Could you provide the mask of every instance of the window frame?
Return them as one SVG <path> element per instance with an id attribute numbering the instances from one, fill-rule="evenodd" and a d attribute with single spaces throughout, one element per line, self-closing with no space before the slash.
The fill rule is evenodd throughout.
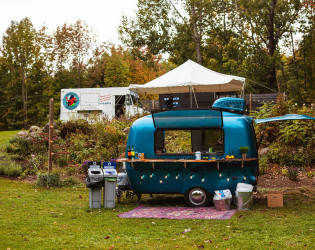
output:
<path id="1" fill-rule="evenodd" d="M 157 149 L 156 146 L 157 146 L 156 142 L 157 138 L 157 132 L 159 131 L 163 131 L 172 130 L 170 131 L 179 130 L 191 130 L 189 131 L 196 130 L 220 130 L 223 136 L 223 145 L 222 143 L 223 150 L 221 154 L 218 155 L 224 155 L 225 149 L 225 132 L 223 128 L 211 127 L 206 127 L 198 128 L 194 127 L 192 128 L 184 128 L 186 129 L 180 128 L 174 128 L 156 129 L 154 132 L 154 154 L 160 156 L 190 156 L 195 155 L 195 152 L 187 153 L 156 153 Z M 209 152 L 201 152 L 201 154 L 205 154 Z M 165 144 L 165 139 L 164 142 Z"/>

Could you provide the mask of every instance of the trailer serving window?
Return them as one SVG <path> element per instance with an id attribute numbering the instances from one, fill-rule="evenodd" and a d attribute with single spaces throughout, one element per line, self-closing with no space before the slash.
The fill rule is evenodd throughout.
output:
<path id="1" fill-rule="evenodd" d="M 224 134 L 222 129 L 203 129 L 174 129 L 156 130 L 155 135 L 155 154 L 194 154 L 197 150 L 205 153 L 209 152 L 210 147 L 212 151 L 218 154 L 223 154 L 224 148 Z"/>

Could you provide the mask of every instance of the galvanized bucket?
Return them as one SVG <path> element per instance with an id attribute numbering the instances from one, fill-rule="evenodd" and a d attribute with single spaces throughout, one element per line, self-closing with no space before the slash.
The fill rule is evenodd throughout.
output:
<path id="1" fill-rule="evenodd" d="M 252 208 L 253 201 L 253 197 L 252 192 L 238 192 L 238 196 L 237 196 L 235 201 L 237 206 L 237 209 L 240 210 L 248 210 Z"/>

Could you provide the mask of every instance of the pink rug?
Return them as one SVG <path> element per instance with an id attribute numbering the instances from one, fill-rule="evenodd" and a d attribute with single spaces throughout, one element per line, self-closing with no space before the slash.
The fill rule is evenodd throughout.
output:
<path id="1" fill-rule="evenodd" d="M 117 215 L 121 218 L 156 218 L 179 219 L 218 219 L 222 220 L 226 219 L 230 219 L 236 210 L 221 211 L 217 211 L 212 207 L 145 207 L 142 205 L 128 212 Z"/>

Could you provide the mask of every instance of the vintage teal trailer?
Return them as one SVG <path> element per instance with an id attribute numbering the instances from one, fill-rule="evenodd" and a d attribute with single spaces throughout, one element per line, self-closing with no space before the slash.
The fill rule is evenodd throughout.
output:
<path id="1" fill-rule="evenodd" d="M 210 201 L 215 190 L 229 189 L 234 193 L 238 183 L 248 183 L 255 186 L 259 172 L 258 150 L 253 123 L 254 119 L 243 114 L 245 109 L 245 103 L 243 99 L 235 98 L 220 98 L 213 104 L 212 109 L 178 110 L 173 110 L 157 113 L 140 118 L 133 123 L 130 130 L 126 150 L 126 159 L 128 147 L 133 148 L 138 153 L 143 153 L 145 159 L 125 160 L 127 173 L 131 188 L 136 194 L 140 195 L 145 193 L 184 194 L 186 203 L 193 206 L 206 206 Z M 311 117 L 298 115 L 291 115 L 286 117 L 282 117 L 277 120 L 300 119 L 315 119 Z M 248 147 L 247 158 L 243 159 L 239 149 L 243 146 Z M 201 160 L 195 160 L 195 152 L 201 152 Z M 259 123 L 265 121 L 259 119 Z"/>

